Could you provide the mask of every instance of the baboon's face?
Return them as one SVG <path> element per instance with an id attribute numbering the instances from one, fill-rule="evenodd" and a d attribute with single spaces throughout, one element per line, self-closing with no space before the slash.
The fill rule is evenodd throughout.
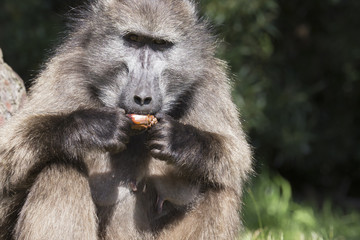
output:
<path id="1" fill-rule="evenodd" d="M 163 0 L 107 0 L 100 12 L 93 16 L 92 25 L 83 37 L 82 42 L 86 51 L 84 56 L 86 69 L 85 73 L 92 94 L 106 106 L 123 108 L 127 113 L 152 114 L 163 112 L 170 114 L 190 99 L 189 95 L 193 90 L 200 75 L 203 59 L 207 52 L 201 49 L 206 47 L 205 40 L 201 45 L 202 32 L 195 29 L 196 19 L 192 6 L 185 0 L 181 1 Z"/>

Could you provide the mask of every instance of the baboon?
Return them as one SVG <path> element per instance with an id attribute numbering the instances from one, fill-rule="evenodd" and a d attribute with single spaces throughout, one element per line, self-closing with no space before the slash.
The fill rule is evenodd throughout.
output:
<path id="1" fill-rule="evenodd" d="M 189 0 L 98 0 L 88 4 L 76 13 L 76 19 L 64 40 L 44 66 L 31 89 L 28 100 L 23 109 L 2 127 L 0 134 L 0 239 L 52 240 L 69 239 L 237 239 L 241 224 L 239 216 L 243 186 L 251 171 L 251 152 L 241 127 L 237 110 L 231 99 L 230 82 L 228 77 L 226 64 L 215 56 L 217 40 L 212 36 L 208 22 L 198 16 L 195 4 Z M 131 130 L 131 121 L 126 114 L 155 115 L 159 123 L 144 131 Z"/>

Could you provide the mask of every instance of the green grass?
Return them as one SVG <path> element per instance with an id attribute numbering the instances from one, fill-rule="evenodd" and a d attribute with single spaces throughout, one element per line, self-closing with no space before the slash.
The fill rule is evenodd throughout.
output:
<path id="1" fill-rule="evenodd" d="M 266 171 L 257 177 L 252 186 L 248 188 L 245 196 L 243 216 L 242 216 L 245 227 L 245 232 L 241 239 L 250 240 L 322 240 L 360 240 L 360 212 L 347 210 L 346 212 L 339 209 L 333 206 L 330 201 L 326 202 L 321 209 L 315 209 L 309 204 L 295 202 L 292 198 L 291 186 L 287 180 L 278 175 L 271 174 Z"/>

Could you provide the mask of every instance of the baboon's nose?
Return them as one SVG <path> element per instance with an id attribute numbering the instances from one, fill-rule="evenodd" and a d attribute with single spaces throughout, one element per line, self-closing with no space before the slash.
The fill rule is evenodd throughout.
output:
<path id="1" fill-rule="evenodd" d="M 139 105 L 141 106 L 145 105 L 149 105 L 151 103 L 152 99 L 152 97 L 150 96 L 142 95 L 144 96 L 139 95 L 135 95 L 134 98 L 134 102 Z"/>

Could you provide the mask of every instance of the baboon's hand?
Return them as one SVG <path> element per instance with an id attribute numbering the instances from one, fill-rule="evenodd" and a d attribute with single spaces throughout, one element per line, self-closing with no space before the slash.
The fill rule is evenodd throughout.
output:
<path id="1" fill-rule="evenodd" d="M 166 115 L 161 115 L 163 116 L 156 115 L 156 118 L 160 121 L 148 131 L 149 137 L 147 144 L 152 156 L 160 160 L 166 160 L 179 166 L 195 169 L 193 170 L 199 169 L 199 165 L 210 159 L 220 159 L 222 155 L 222 139 L 219 135 L 206 131 L 201 130 L 191 125 L 181 123 Z"/>
<path id="2" fill-rule="evenodd" d="M 174 146 L 176 139 L 181 138 L 181 128 L 183 125 L 167 115 L 157 115 L 158 123 L 152 127 L 149 131 L 149 138 L 147 144 L 149 148 L 150 152 L 153 157 L 161 160 L 170 161 L 176 161 L 176 155 L 177 155 L 174 151 Z"/>
<path id="3" fill-rule="evenodd" d="M 131 124 L 131 120 L 125 115 L 125 111 L 121 110 L 123 109 L 104 108 L 102 109 L 90 109 L 80 110 L 76 111 L 72 114 L 75 120 L 76 124 L 76 129 L 80 136 L 81 141 L 86 147 L 91 148 L 99 148 L 109 152 L 114 153 L 122 151 L 126 148 L 126 144 L 128 143 Z"/>

